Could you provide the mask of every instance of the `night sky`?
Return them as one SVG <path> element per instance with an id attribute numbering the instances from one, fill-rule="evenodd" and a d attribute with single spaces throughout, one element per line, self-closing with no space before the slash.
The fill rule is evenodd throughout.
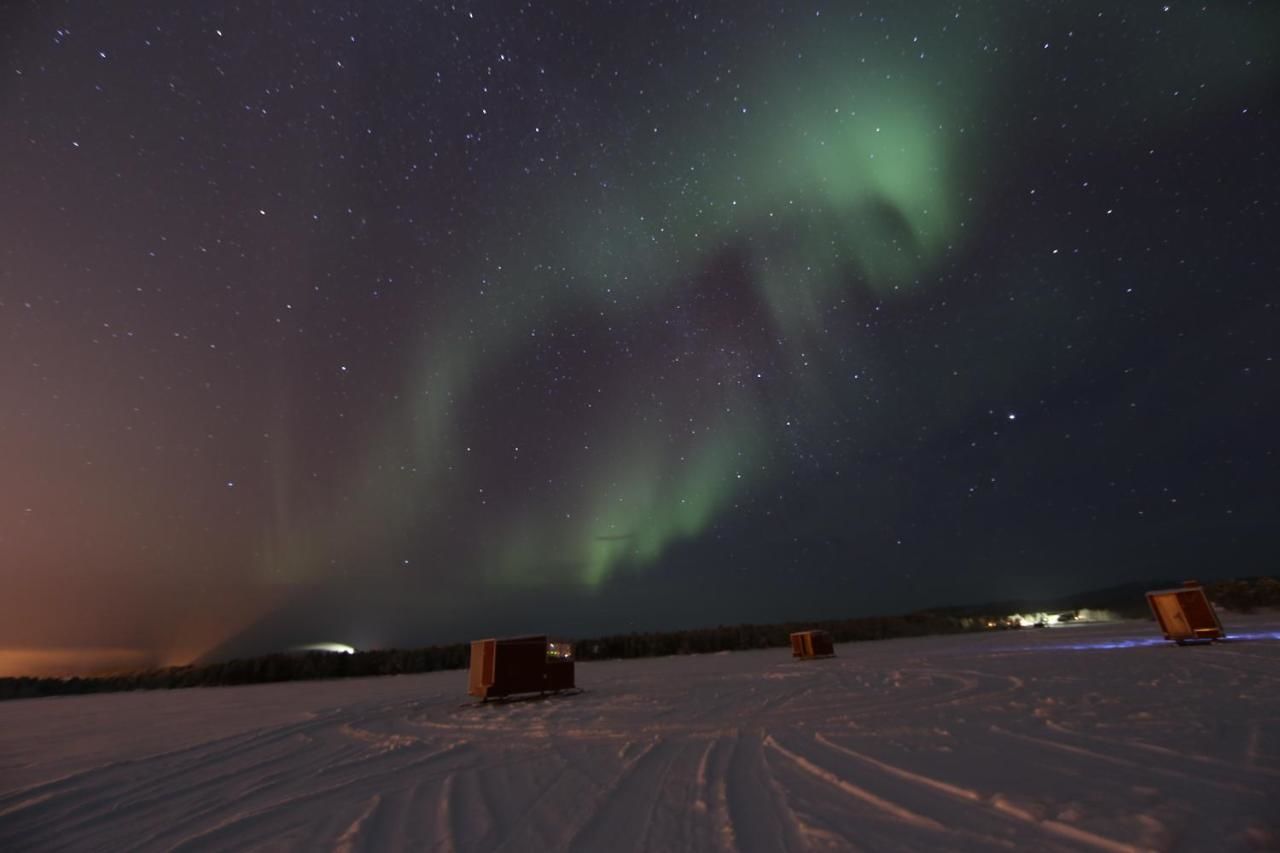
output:
<path id="1" fill-rule="evenodd" d="M 1280 533 L 1280 4 L 1267 2 L 431 3 L 6 2 L 0 17 L 0 674 L 56 659 L 88 666 L 181 662 L 211 651 L 263 652 L 310 640 L 402 646 L 533 629 L 565 635 L 879 613 L 984 599 L 1052 595 L 1152 577 L 1221 577 L 1275 572 Z"/>

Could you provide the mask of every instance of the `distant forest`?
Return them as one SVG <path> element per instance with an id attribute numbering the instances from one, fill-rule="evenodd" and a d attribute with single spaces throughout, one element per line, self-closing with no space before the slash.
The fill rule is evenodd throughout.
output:
<path id="1" fill-rule="evenodd" d="M 1005 620 L 1010 613 L 1073 613 L 1084 608 L 1107 609 L 1127 618 L 1150 618 L 1142 592 L 1147 589 L 1176 586 L 1178 582 L 1157 582 L 1122 586 L 1048 602 L 1004 602 L 973 606 L 941 608 L 893 616 L 756 625 L 751 624 L 666 632 L 636 633 L 578 640 L 575 645 L 576 658 L 583 661 L 787 647 L 790 632 L 814 628 L 827 630 L 838 643 L 991 630 L 991 626 L 1011 627 Z M 319 652 L 276 654 L 197 666 L 182 666 L 99 677 L 44 678 L 22 677 L 0 678 L 0 700 L 134 690 L 237 685 L 418 673 L 469 667 L 470 643 L 421 648 L 360 651 L 350 654 Z M 1280 608 L 1280 579 L 1266 577 L 1214 582 L 1205 586 L 1211 600 L 1222 609 L 1243 613 L 1265 608 Z"/>

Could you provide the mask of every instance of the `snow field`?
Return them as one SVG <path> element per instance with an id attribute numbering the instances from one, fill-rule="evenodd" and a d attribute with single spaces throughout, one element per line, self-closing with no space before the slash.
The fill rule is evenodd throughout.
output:
<path id="1" fill-rule="evenodd" d="M 1224 620 L 1237 641 L 1191 649 L 1153 642 L 1153 625 L 1142 622 L 840 645 L 835 659 L 796 662 L 783 650 L 578 664 L 579 696 L 482 706 L 469 703 L 464 672 L 338 681 L 39 699 L 0 703 L 0 850 L 336 850 L 543 851 L 1012 850 L 1087 851 L 1280 849 L 1280 618 L 1260 616 Z"/>

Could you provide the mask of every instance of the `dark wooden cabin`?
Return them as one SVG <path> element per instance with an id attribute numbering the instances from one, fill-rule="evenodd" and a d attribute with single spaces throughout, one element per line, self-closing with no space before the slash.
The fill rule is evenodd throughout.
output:
<path id="1" fill-rule="evenodd" d="M 793 657 L 801 659 L 810 659 L 834 656 L 834 647 L 830 634 L 822 630 L 814 629 L 790 634 Z"/>
<path id="2" fill-rule="evenodd" d="M 545 693 L 574 689 L 574 651 L 571 643 L 553 641 L 544 635 L 511 638 L 478 640 L 471 643 L 469 694 L 485 700 L 525 693 Z"/>

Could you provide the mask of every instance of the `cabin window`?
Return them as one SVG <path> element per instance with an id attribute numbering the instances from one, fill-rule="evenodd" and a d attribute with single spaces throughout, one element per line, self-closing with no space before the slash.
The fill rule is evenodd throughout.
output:
<path id="1" fill-rule="evenodd" d="M 548 642 L 547 647 L 547 658 L 550 660 L 571 660 L 573 657 L 573 647 L 571 643 L 563 642 Z"/>

